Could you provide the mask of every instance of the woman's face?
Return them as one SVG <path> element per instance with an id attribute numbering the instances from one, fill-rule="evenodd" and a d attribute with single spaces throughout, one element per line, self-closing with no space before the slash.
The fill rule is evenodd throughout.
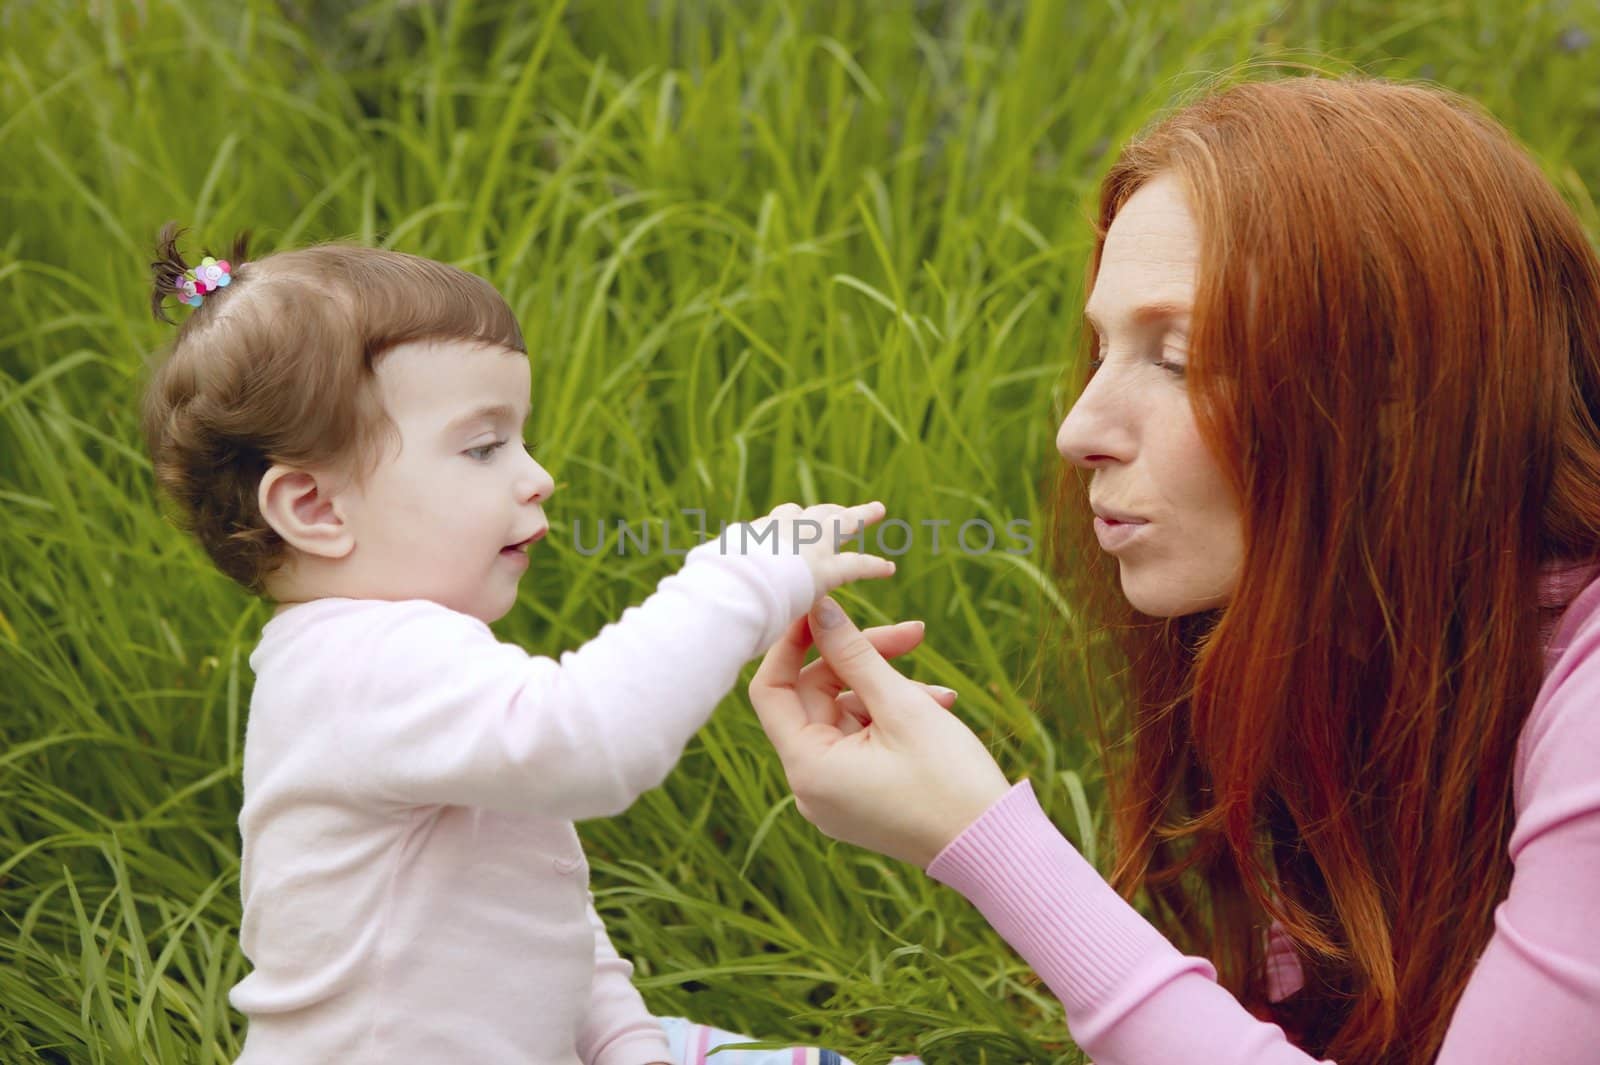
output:
<path id="1" fill-rule="evenodd" d="M 1064 458 L 1091 472 L 1089 493 L 1101 546 L 1118 560 L 1122 591 L 1136 610 L 1151 616 L 1174 617 L 1226 605 L 1238 581 L 1243 545 L 1239 506 L 1217 463 L 1200 438 L 1184 378 L 1189 320 L 1196 284 L 1200 234 L 1177 179 L 1164 173 L 1149 181 L 1129 198 L 1108 229 L 1096 282 L 1084 311 L 1098 338 L 1098 367 L 1058 430 L 1057 447 Z"/>

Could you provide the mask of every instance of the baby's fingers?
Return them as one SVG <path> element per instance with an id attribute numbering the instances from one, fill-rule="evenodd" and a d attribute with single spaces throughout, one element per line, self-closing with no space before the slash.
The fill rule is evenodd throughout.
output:
<path id="1" fill-rule="evenodd" d="M 823 586 L 820 594 L 825 594 L 845 584 L 860 580 L 883 579 L 893 576 L 896 571 L 896 565 L 893 561 L 873 555 L 854 552 L 847 552 L 823 559 L 818 567 L 819 583 Z"/>
<path id="2" fill-rule="evenodd" d="M 875 501 L 844 508 L 837 517 L 835 533 L 839 540 L 851 537 L 866 527 L 880 521 L 886 514 L 886 507 L 881 501 Z"/>

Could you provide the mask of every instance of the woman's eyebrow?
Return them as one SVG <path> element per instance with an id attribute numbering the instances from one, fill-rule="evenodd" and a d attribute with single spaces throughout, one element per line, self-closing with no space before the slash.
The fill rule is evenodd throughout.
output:
<path id="1" fill-rule="evenodd" d="M 1125 316 L 1131 325 L 1140 325 L 1160 320 L 1184 317 L 1192 314 L 1192 305 L 1179 301 L 1162 300 L 1149 303 L 1135 308 Z M 1098 332 L 1105 331 L 1102 322 L 1087 306 L 1082 313 L 1087 323 Z"/>

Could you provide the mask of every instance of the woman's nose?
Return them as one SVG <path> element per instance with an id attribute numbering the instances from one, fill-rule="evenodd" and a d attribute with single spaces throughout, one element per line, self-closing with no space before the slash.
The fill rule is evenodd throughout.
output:
<path id="1" fill-rule="evenodd" d="M 1103 368 L 1088 384 L 1063 419 L 1056 435 L 1056 447 L 1064 459 L 1080 467 L 1093 468 L 1112 461 L 1131 461 L 1133 435 L 1121 406 Z"/>

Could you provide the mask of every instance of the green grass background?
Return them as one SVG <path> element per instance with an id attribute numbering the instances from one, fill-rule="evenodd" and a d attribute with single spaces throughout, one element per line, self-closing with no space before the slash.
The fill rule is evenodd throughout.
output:
<path id="1" fill-rule="evenodd" d="M 1306 3 L 1085 0 L 1075 3 L 440 2 L 17 3 L 0 9 L 0 1062 L 229 1062 L 240 1040 L 225 992 L 246 970 L 236 942 L 240 744 L 252 680 L 246 660 L 267 610 L 221 578 L 162 516 L 135 430 L 144 361 L 172 335 L 148 317 L 146 268 L 156 228 L 170 217 L 194 226 L 191 251 L 253 228 L 258 251 L 341 237 L 450 260 L 491 278 L 519 312 L 535 361 L 533 437 L 562 486 L 550 509 L 555 525 L 499 634 L 544 654 L 575 646 L 651 588 L 675 559 L 574 551 L 571 521 L 673 519 L 685 507 L 736 520 L 783 501 L 882 499 L 905 520 L 1041 520 L 1041 486 L 1056 464 L 1051 437 L 1071 385 L 1091 191 L 1118 146 L 1154 113 L 1222 70 L 1282 61 L 1435 80 L 1478 97 L 1530 144 L 1594 233 L 1600 226 L 1590 189 L 1600 188 L 1600 17 L 1592 0 Z M 934 1063 L 1077 1062 L 1057 1002 L 961 900 L 908 867 L 825 841 L 797 816 L 741 691 L 728 699 L 668 782 L 618 819 L 584 825 L 600 907 L 652 1007 L 773 1038 L 822 1040 L 871 1065 L 913 1048 Z M 930 628 L 913 673 L 962 690 L 961 709 L 1012 775 L 1030 774 L 1057 823 L 1102 865 L 1100 786 L 1078 691 L 1051 689 L 1034 701 L 1028 681 L 1050 599 L 1034 555 L 950 551 L 934 552 L 924 530 L 894 581 L 845 594 L 863 622 L 920 616 Z"/>

